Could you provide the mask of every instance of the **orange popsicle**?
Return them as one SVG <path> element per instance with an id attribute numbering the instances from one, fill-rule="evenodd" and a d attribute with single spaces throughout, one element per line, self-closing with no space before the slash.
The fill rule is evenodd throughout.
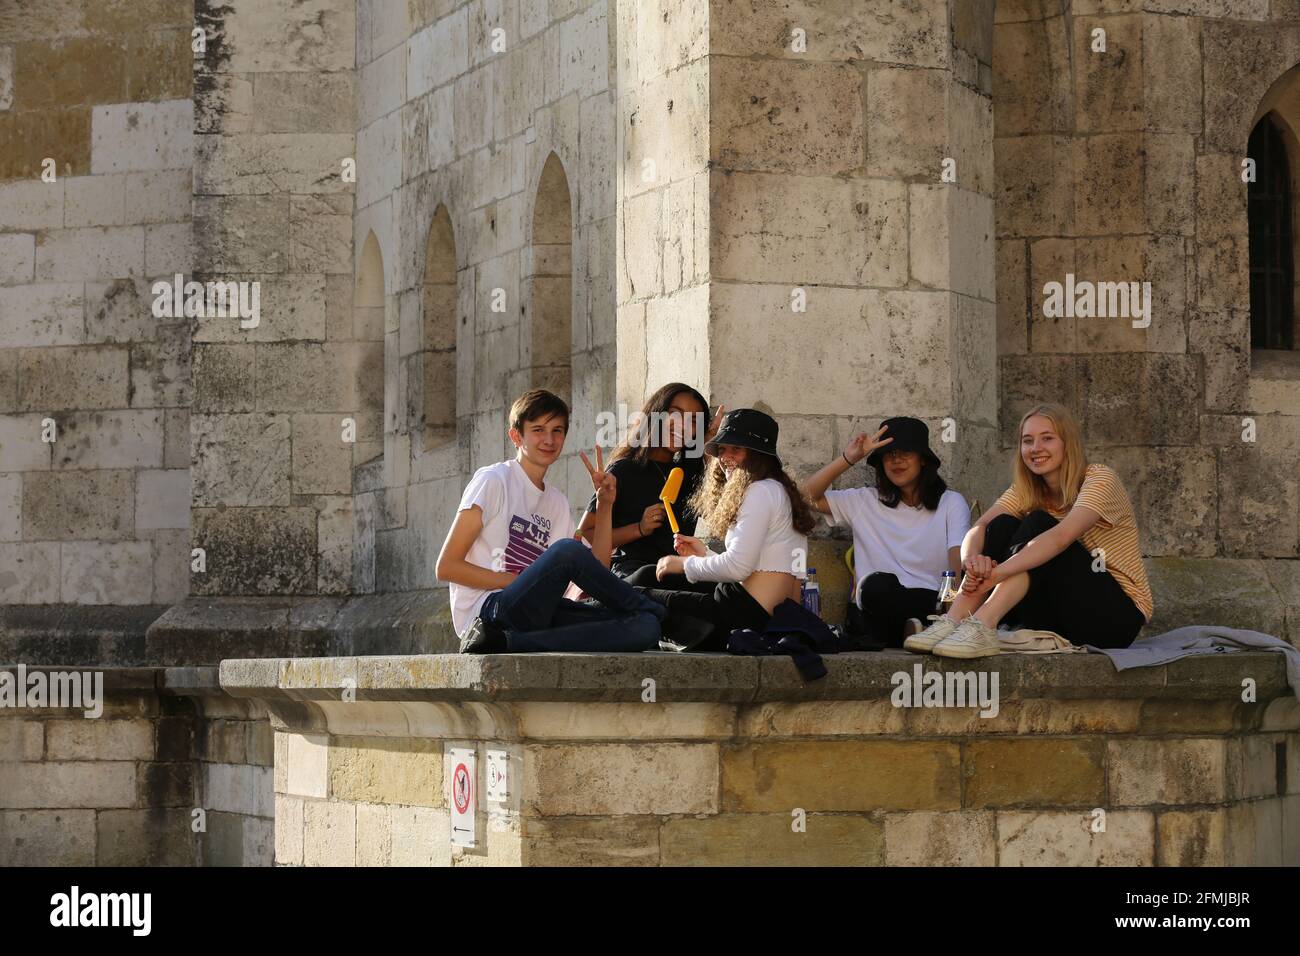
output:
<path id="1" fill-rule="evenodd" d="M 670 472 L 659 496 L 664 505 L 671 529 L 675 534 L 679 532 L 679 526 L 671 505 L 676 502 L 684 477 L 683 469 L 675 466 Z"/>

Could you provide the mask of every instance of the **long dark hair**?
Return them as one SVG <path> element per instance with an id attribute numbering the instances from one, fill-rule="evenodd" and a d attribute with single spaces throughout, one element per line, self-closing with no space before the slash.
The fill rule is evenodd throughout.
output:
<path id="1" fill-rule="evenodd" d="M 939 467 L 931 460 L 921 453 L 922 467 L 919 479 L 919 488 L 922 505 L 926 510 L 935 511 L 948 486 L 939 473 Z M 880 502 L 886 507 L 895 508 L 901 499 L 901 490 L 889 480 L 886 472 L 883 453 L 875 466 L 875 484 Z"/>
<path id="2" fill-rule="evenodd" d="M 611 456 L 610 462 L 623 458 L 630 458 L 639 465 L 645 465 L 651 450 L 656 446 L 653 442 L 653 430 L 645 431 L 654 420 L 651 415 L 665 415 L 669 413 L 672 402 L 679 394 L 686 393 L 700 405 L 705 419 L 703 424 L 707 428 L 709 412 L 708 402 L 701 393 L 691 386 L 678 382 L 672 382 L 661 387 L 648 398 L 642 409 L 640 424 L 630 429 L 623 442 Z M 704 433 L 702 428 L 695 437 L 697 441 L 702 441 Z M 651 441 L 642 440 L 649 434 Z"/>

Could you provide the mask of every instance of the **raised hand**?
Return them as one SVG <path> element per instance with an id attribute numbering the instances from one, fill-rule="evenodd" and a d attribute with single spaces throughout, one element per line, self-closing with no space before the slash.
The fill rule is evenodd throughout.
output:
<path id="1" fill-rule="evenodd" d="M 597 444 L 595 448 L 596 466 L 593 465 L 584 452 L 580 452 L 580 457 L 591 478 L 599 507 L 612 505 L 616 497 L 617 480 L 613 475 L 605 472 L 603 462 L 603 456 L 601 448 Z"/>
<path id="2" fill-rule="evenodd" d="M 876 450 L 892 442 L 892 437 L 882 437 L 887 430 L 887 426 L 883 426 L 872 435 L 860 433 L 852 438 L 846 446 L 843 453 L 845 458 L 852 463 L 856 464 L 871 454 Z"/>

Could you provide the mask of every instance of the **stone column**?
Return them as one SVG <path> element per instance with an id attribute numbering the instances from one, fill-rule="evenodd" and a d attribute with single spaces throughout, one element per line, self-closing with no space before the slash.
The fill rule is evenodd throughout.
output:
<path id="1" fill-rule="evenodd" d="M 851 435 L 891 415 L 910 414 L 926 420 L 950 481 L 972 497 L 990 495 L 997 412 L 992 178 L 991 3 L 957 4 L 952 18 L 946 0 L 926 0 L 903 5 L 699 2 L 620 5 L 619 395 L 631 403 L 669 379 L 682 377 L 729 407 L 766 405 L 783 425 L 782 452 L 793 472 L 805 474 L 834 456 Z M 860 469 L 845 476 L 848 483 L 863 483 Z"/>
<path id="2" fill-rule="evenodd" d="M 712 58 L 708 55 L 711 17 L 709 0 L 619 0 L 617 7 L 618 134 L 616 163 L 617 397 L 632 409 L 639 409 L 649 393 L 668 381 L 681 380 L 709 395 L 713 370 L 710 360 L 710 118 L 709 87 Z"/>
<path id="3" fill-rule="evenodd" d="M 206 551 L 207 572 L 191 577 L 194 594 L 274 594 L 337 593 L 348 589 L 352 572 L 352 446 L 343 439 L 343 420 L 382 403 L 382 344 L 356 341 L 352 319 L 352 189 L 342 176 L 342 160 L 356 155 L 354 129 L 355 4 L 349 0 L 315 0 L 222 6 L 199 0 L 195 17 L 207 34 L 207 53 L 195 62 L 196 101 L 193 224 L 196 279 L 260 282 L 260 319 L 255 328 L 241 328 L 238 319 L 201 319 L 194 335 L 194 395 L 191 421 L 193 545 Z"/>

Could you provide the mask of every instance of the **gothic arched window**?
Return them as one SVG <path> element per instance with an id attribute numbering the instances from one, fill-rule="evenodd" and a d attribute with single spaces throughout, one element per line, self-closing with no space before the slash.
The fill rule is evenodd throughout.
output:
<path id="1" fill-rule="evenodd" d="M 1294 269 L 1292 240 L 1291 173 L 1283 132 L 1270 112 L 1258 122 L 1248 141 L 1248 156 L 1255 161 L 1255 180 L 1248 183 L 1249 261 L 1252 349 L 1291 349 L 1295 347 L 1294 324 Z"/>

